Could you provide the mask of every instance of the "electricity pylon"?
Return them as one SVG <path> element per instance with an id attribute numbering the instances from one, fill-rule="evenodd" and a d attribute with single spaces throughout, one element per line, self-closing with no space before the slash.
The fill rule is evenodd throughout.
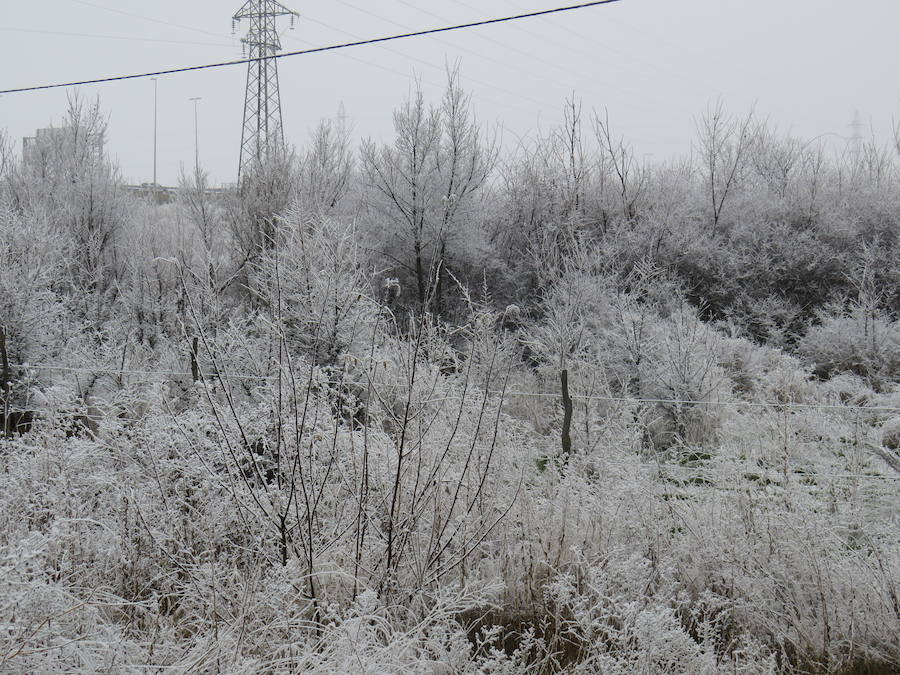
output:
<path id="1" fill-rule="evenodd" d="M 233 18 L 234 25 L 242 19 L 249 19 L 250 23 L 248 33 L 242 40 L 247 58 L 252 59 L 248 65 L 238 176 L 238 183 L 249 167 L 257 163 L 263 163 L 272 155 L 282 150 L 284 145 L 276 55 L 282 46 L 276 29 L 276 19 L 281 16 L 291 16 L 291 29 L 298 14 L 274 0 L 247 0 Z"/>
<path id="2" fill-rule="evenodd" d="M 849 145 L 852 159 L 855 163 L 859 161 L 863 146 L 863 124 L 860 119 L 859 109 L 855 111 L 853 122 L 849 125 L 852 131 L 849 140 Z"/>

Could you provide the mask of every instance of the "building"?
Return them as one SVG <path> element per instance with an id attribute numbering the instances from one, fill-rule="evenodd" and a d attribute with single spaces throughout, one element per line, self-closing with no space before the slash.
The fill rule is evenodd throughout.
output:
<path id="1" fill-rule="evenodd" d="M 103 131 L 96 132 L 85 131 L 80 139 L 73 127 L 50 127 L 36 130 L 34 137 L 23 137 L 23 162 L 28 167 L 40 167 L 51 157 L 60 155 L 79 158 L 99 160 L 103 158 L 104 154 L 105 137 Z"/>

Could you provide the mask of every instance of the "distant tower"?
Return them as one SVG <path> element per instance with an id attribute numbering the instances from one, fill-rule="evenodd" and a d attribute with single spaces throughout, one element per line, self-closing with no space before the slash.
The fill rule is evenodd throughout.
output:
<path id="1" fill-rule="evenodd" d="M 338 127 L 339 134 L 342 138 L 346 130 L 346 113 L 343 101 L 342 99 L 339 104 L 338 110 L 336 118 Z"/>
<path id="2" fill-rule="evenodd" d="M 851 135 L 849 139 L 851 156 L 855 162 L 858 161 L 861 155 L 863 144 L 863 133 L 862 135 L 863 124 L 860 119 L 859 110 L 856 110 L 854 116 L 853 122 L 849 125 L 851 128 Z"/>
<path id="3" fill-rule="evenodd" d="M 291 16 L 291 28 L 298 14 L 274 0 L 247 0 L 233 18 L 235 24 L 243 19 L 250 19 L 248 34 L 242 39 L 247 57 L 252 60 L 248 65 L 238 178 L 239 183 L 248 168 L 257 162 L 263 162 L 272 154 L 282 149 L 284 145 L 277 67 L 277 60 L 273 57 L 282 48 L 276 28 L 276 19 L 280 16 Z"/>

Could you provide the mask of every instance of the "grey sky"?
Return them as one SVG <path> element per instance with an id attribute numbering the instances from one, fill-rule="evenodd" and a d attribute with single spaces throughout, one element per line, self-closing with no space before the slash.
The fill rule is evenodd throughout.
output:
<path id="1" fill-rule="evenodd" d="M 900 89 L 898 85 L 900 4 L 897 0 L 622 0 L 616 4 L 448 34 L 280 60 L 279 65 L 286 138 L 301 146 L 321 118 L 335 116 L 342 100 L 356 140 L 363 136 L 390 139 L 393 110 L 409 92 L 414 72 L 421 77 L 427 94 L 437 103 L 443 86 L 445 63 L 459 61 L 463 86 L 471 93 L 477 116 L 485 123 L 504 125 L 504 145 L 560 122 L 564 99 L 574 91 L 586 111 L 607 107 L 614 132 L 623 135 L 639 153 L 657 160 L 689 152 L 696 117 L 718 98 L 734 113 L 746 113 L 751 105 L 781 131 L 809 138 L 825 133 L 848 136 L 855 109 L 880 141 L 888 139 L 893 117 L 900 118 Z M 160 69 L 240 58 L 242 26 L 232 35 L 230 18 L 244 0 L 154 0 L 6 0 L 0 29 L 0 89 Z M 216 184 L 235 180 L 246 66 L 163 77 L 159 81 L 159 182 L 173 185 L 182 163 L 188 169 L 193 165 L 194 123 L 192 97 L 200 96 L 200 160 Z M 283 20 L 282 41 L 286 51 L 572 4 L 557 0 L 283 0 L 302 15 L 293 32 Z M 80 88 L 87 100 L 98 95 L 109 119 L 108 150 L 131 183 L 152 179 L 153 83 L 146 79 Z M 36 128 L 59 122 L 66 106 L 65 89 L 0 96 L 0 124 L 17 143 Z"/>

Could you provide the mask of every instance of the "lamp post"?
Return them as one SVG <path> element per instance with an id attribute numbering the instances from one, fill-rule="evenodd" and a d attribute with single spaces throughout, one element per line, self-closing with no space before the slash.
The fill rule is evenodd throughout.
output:
<path id="1" fill-rule="evenodd" d="M 194 102 L 195 131 L 195 174 L 199 172 L 199 156 L 198 133 L 198 103 L 203 97 L 194 97 L 189 99 L 189 100 Z"/>
<path id="2" fill-rule="evenodd" d="M 157 121 L 158 117 L 157 114 L 158 110 L 157 101 L 157 88 L 158 82 L 157 78 L 151 78 L 154 83 L 154 105 L 153 128 L 153 183 L 154 189 L 157 184 Z"/>

